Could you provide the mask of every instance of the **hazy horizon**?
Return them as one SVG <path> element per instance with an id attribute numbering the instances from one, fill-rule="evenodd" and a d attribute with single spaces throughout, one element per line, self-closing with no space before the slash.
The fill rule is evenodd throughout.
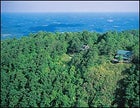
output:
<path id="1" fill-rule="evenodd" d="M 117 13 L 127 12 L 132 13 L 138 13 L 139 11 L 139 2 L 137 1 L 2 1 L 1 4 L 1 12 L 4 13 L 81 13 L 85 12 L 100 13 L 105 13 L 109 12 L 112 13 L 116 12 Z"/>

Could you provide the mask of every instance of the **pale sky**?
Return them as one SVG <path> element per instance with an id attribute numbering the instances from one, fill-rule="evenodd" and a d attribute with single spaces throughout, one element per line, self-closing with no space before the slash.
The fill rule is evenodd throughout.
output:
<path id="1" fill-rule="evenodd" d="M 1 1 L 1 12 L 139 12 L 139 2 L 137 1 Z"/>

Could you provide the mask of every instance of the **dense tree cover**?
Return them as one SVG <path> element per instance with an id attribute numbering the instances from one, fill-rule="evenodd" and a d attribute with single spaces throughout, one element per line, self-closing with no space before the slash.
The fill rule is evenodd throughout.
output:
<path id="1" fill-rule="evenodd" d="M 120 80 L 118 84 L 118 88 L 116 90 L 116 98 L 113 104 L 115 103 L 116 104 L 120 107 L 139 107 L 139 94 L 140 96 L 139 87 L 139 82 L 140 84 L 139 75 L 139 70 L 138 65 L 134 65 L 129 69 L 127 69 L 124 71 L 126 75 L 126 71 L 128 75 L 128 76 Z"/>
<path id="2" fill-rule="evenodd" d="M 139 58 L 139 30 L 132 30 L 130 31 L 121 31 L 123 32 L 110 31 L 102 34 L 94 32 L 82 31 L 84 32 L 72 32 L 58 33 L 42 32 L 31 34 L 27 37 L 23 37 L 19 39 L 7 39 L 1 41 L 1 107 L 53 107 L 105 107 L 118 106 L 135 107 L 139 106 L 139 72 L 138 68 Z M 119 51 L 120 49 L 129 50 L 133 51 L 134 55 L 133 62 L 128 64 L 122 63 L 114 64 L 110 62 L 118 49 Z M 83 45 L 87 45 L 90 47 L 84 50 L 80 50 Z"/>

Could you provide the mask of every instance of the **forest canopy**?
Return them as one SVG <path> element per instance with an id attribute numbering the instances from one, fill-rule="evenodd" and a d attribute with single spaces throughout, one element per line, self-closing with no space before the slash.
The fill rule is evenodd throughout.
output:
<path id="1" fill-rule="evenodd" d="M 128 30 L 120 32 L 114 31 L 109 31 L 105 33 L 101 33 L 85 31 L 81 32 L 66 32 L 62 33 L 58 32 L 54 33 L 41 31 L 33 34 L 29 34 L 29 36 L 25 37 L 1 40 L 1 107 L 138 107 L 139 105 L 139 63 L 139 30 Z M 133 52 L 133 61 L 130 63 L 112 63 L 111 61 L 115 55 L 118 50 L 128 50 Z"/>

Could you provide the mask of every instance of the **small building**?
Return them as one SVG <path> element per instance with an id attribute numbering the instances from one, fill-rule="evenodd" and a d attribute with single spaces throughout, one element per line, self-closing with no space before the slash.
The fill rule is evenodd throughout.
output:
<path id="1" fill-rule="evenodd" d="M 131 51 L 122 50 L 118 50 L 116 55 L 114 57 L 113 61 L 116 62 L 131 62 L 132 61 L 132 57 L 133 55 Z"/>
<path id="2" fill-rule="evenodd" d="M 89 48 L 89 46 L 87 45 L 82 45 L 81 49 L 79 49 L 83 51 L 84 50 L 88 50 Z"/>

